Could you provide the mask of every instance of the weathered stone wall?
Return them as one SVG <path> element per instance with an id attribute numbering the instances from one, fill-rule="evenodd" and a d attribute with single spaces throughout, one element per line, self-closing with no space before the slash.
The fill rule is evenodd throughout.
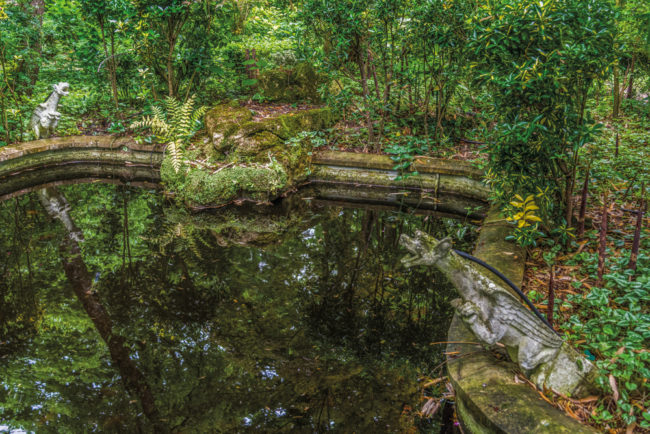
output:
<path id="1" fill-rule="evenodd" d="M 85 179 L 119 180 L 123 182 L 140 183 L 157 183 L 159 179 L 159 167 L 162 159 L 161 146 L 143 146 L 136 144 L 131 138 L 117 138 L 110 136 L 73 136 L 33 141 L 14 146 L 0 147 L 0 201 L 12 195 L 24 193 L 36 186 L 48 186 Z"/>
<path id="2" fill-rule="evenodd" d="M 390 204 L 394 206 L 406 206 L 434 211 L 444 215 L 467 216 L 474 219 L 481 219 L 485 216 L 487 199 L 489 191 L 481 181 L 481 172 L 474 168 L 468 162 L 426 158 L 418 158 L 413 164 L 412 169 L 419 172 L 419 176 L 409 176 L 397 181 L 399 172 L 392 168 L 396 165 L 388 156 L 334 151 L 324 151 L 314 154 L 309 182 L 318 185 L 319 197 L 331 200 L 346 201 L 370 204 Z"/>

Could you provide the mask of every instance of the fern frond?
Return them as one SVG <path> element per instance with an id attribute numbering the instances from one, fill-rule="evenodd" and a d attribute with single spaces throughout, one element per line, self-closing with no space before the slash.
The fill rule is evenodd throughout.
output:
<path id="1" fill-rule="evenodd" d="M 182 107 L 180 103 L 176 99 L 171 97 L 167 97 L 165 101 L 166 108 L 168 115 L 169 122 L 173 131 L 178 132 L 177 125 L 179 120 L 182 115 Z"/>
<path id="2" fill-rule="evenodd" d="M 177 141 L 170 141 L 168 144 L 168 148 L 171 159 L 172 166 L 177 174 L 181 168 L 182 158 L 182 151 L 180 145 Z"/>
<path id="3" fill-rule="evenodd" d="M 193 134 L 191 121 L 194 104 L 195 95 L 193 95 L 181 106 L 181 115 L 179 121 L 179 128 L 181 132 L 185 135 L 190 136 Z"/>
<path id="4" fill-rule="evenodd" d="M 161 107 L 159 106 L 152 106 L 151 108 L 153 115 L 153 117 L 156 117 L 161 119 L 165 119 L 165 114 Z"/>
<path id="5" fill-rule="evenodd" d="M 186 238 L 189 249 L 199 260 L 203 260 L 199 247 L 198 248 L 197 242 L 192 233 Z"/>
<path id="6" fill-rule="evenodd" d="M 131 125 L 131 128 L 137 128 L 142 127 L 151 129 L 153 133 L 164 138 L 169 134 L 169 125 L 163 120 L 157 116 L 151 117 L 146 116 L 140 121 L 133 122 Z"/>
<path id="7" fill-rule="evenodd" d="M 181 103 L 173 97 L 167 97 L 164 101 L 164 110 L 159 106 L 151 106 L 153 116 L 146 116 L 142 120 L 131 123 L 131 128 L 145 127 L 151 129 L 153 133 L 159 137 L 166 144 L 170 155 L 172 166 L 177 174 L 180 171 L 183 159 L 183 148 L 197 131 L 201 119 L 207 111 L 207 107 L 201 107 L 194 110 L 196 96 L 192 95 L 185 103 Z"/>
<path id="8" fill-rule="evenodd" d="M 207 107 L 203 106 L 194 111 L 190 118 L 190 122 L 194 130 L 207 111 Z"/>

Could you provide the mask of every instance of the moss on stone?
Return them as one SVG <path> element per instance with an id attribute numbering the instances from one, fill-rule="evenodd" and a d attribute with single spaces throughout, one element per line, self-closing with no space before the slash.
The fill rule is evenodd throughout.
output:
<path id="1" fill-rule="evenodd" d="M 260 121 L 253 121 L 251 112 L 247 108 L 238 106 L 237 101 L 217 105 L 206 114 L 206 128 L 211 142 L 204 150 L 205 156 L 223 159 L 230 154 L 235 153 L 249 160 L 255 157 L 267 159 L 266 151 L 279 145 L 283 145 L 285 141 L 297 135 L 303 131 L 312 131 L 324 129 L 334 124 L 336 119 L 332 111 L 328 108 L 323 108 L 293 112 Z"/>
<path id="2" fill-rule="evenodd" d="M 318 91 L 318 87 L 325 82 L 325 77 L 317 72 L 310 63 L 302 62 L 291 68 L 278 68 L 266 71 L 261 74 L 258 81 L 258 90 L 268 101 L 280 101 L 291 102 L 300 101 L 319 102 L 321 99 Z"/>
<path id="3" fill-rule="evenodd" d="M 471 433 L 563 433 L 584 434 L 596 432 L 592 428 L 582 425 L 567 416 L 561 411 L 549 405 L 539 397 L 539 393 L 525 383 L 515 381 L 516 365 L 511 362 L 496 359 L 489 351 L 480 351 L 476 345 L 463 344 L 462 342 L 474 342 L 476 338 L 459 317 L 455 315 L 449 328 L 447 352 L 456 355 L 448 358 L 448 373 L 455 390 L 457 402 L 461 403 L 458 407 L 464 425 Z"/>
<path id="4" fill-rule="evenodd" d="M 321 130 L 333 124 L 336 120 L 331 110 L 324 108 L 294 112 L 258 122 L 253 121 L 251 111 L 233 101 L 216 106 L 206 114 L 206 122 L 209 138 L 204 144 L 196 146 L 186 152 L 185 157 L 190 160 L 206 160 L 229 165 L 217 171 L 194 167 L 184 167 L 178 174 L 172 169 L 167 158 L 162 164 L 161 177 L 168 190 L 173 191 L 179 199 L 194 206 L 219 205 L 237 199 L 249 199 L 259 201 L 273 200 L 284 190 L 291 188 L 307 177 L 313 146 L 309 139 L 297 140 L 288 145 L 287 140 L 296 136 L 303 131 Z"/>
<path id="5" fill-rule="evenodd" d="M 505 432 L 548 433 L 592 433 L 596 431 L 591 428 L 580 424 L 539 398 L 539 393 L 522 382 L 516 381 L 513 373 L 518 367 L 512 362 L 496 359 L 488 350 L 481 351 L 476 346 L 462 343 L 474 342 L 477 338 L 456 313 L 449 328 L 447 352 L 454 355 L 448 357 L 448 374 L 456 392 L 459 414 L 465 427 L 471 432 L 499 433 Z M 512 229 L 499 214 L 498 207 L 493 207 L 484 221 L 474 255 L 497 268 L 516 284 L 521 285 L 525 261 L 525 250 L 503 239 Z"/>
<path id="6" fill-rule="evenodd" d="M 247 108 L 243 107 L 236 101 L 231 101 L 216 106 L 207 112 L 205 116 L 205 124 L 208 135 L 214 146 L 214 150 L 207 148 L 207 156 L 215 156 L 215 153 L 222 153 L 228 150 L 232 143 L 229 139 L 242 125 L 251 121 L 253 116 L 251 111 Z"/>
<path id="7" fill-rule="evenodd" d="M 218 205 L 230 202 L 237 199 L 245 199 L 257 201 L 267 201 L 275 198 L 283 190 L 287 187 L 287 176 L 283 167 L 273 160 L 268 165 L 243 165 L 231 167 L 215 172 L 184 166 L 177 174 L 171 165 L 170 158 L 166 156 L 161 166 L 161 178 L 164 182 L 167 190 L 174 193 L 178 199 L 192 206 L 203 206 Z"/>

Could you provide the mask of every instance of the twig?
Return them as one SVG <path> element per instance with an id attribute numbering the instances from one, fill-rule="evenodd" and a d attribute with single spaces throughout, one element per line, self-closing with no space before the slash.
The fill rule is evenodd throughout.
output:
<path id="1" fill-rule="evenodd" d="M 634 279 L 634 273 L 636 272 L 637 264 L 637 259 L 640 246 L 640 239 L 645 209 L 645 198 L 644 194 L 645 190 L 645 184 L 642 184 L 641 190 L 642 194 L 639 208 L 637 213 L 637 217 L 634 236 L 630 256 L 628 268 L 634 272 L 630 277 L 630 281 Z"/>
<path id="2" fill-rule="evenodd" d="M 212 173 L 215 174 L 226 168 L 231 166 L 234 165 L 234 162 L 232 162 L 227 164 L 223 166 L 222 166 Z"/>

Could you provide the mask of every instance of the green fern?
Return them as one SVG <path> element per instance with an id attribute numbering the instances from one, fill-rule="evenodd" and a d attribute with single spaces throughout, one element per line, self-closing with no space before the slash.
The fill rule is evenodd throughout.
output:
<path id="1" fill-rule="evenodd" d="M 160 141 L 166 144 L 169 151 L 173 168 L 178 173 L 181 167 L 183 158 L 183 150 L 198 129 L 200 124 L 200 120 L 208 109 L 205 107 L 194 109 L 195 99 L 195 94 L 186 101 L 183 105 L 173 97 L 167 97 L 164 102 L 165 110 L 156 105 L 152 107 L 153 116 L 145 116 L 142 120 L 131 123 L 131 128 L 150 128 Z"/>

